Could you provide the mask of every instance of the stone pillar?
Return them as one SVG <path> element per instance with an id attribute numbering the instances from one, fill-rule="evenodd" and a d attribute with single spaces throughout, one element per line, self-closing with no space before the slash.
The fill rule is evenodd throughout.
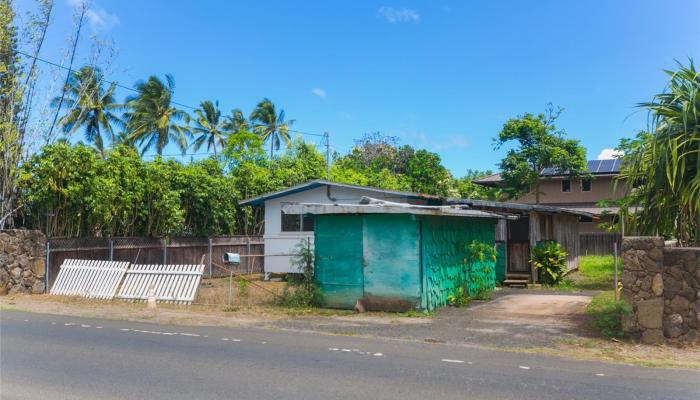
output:
<path id="1" fill-rule="evenodd" d="M 633 314 L 623 320 L 623 325 L 627 332 L 644 343 L 681 342 L 695 342 L 699 341 L 698 328 L 700 317 L 700 248 L 683 248 L 665 247 L 663 239 L 658 237 L 625 237 L 622 246 L 622 299 L 633 306 Z"/>
<path id="2" fill-rule="evenodd" d="M 44 292 L 45 285 L 44 281 L 46 273 L 45 256 L 46 237 L 40 231 L 24 230 L 5 230 L 0 232 L 0 295 L 19 293 L 37 294 Z"/>

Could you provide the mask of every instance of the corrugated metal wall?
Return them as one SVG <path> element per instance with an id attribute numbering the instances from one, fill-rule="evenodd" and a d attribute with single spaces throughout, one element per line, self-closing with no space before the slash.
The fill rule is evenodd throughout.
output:
<path id="1" fill-rule="evenodd" d="M 424 217 L 422 221 L 422 256 L 425 287 L 422 305 L 424 309 L 433 310 L 448 304 L 447 297 L 456 292 L 461 283 L 466 282 L 471 296 L 481 288 L 488 288 L 493 289 L 495 282 L 495 264 L 491 259 L 484 262 L 470 262 L 467 245 L 475 240 L 494 246 L 495 242 L 494 228 L 495 220 L 482 218 L 434 217 Z"/>
<path id="2" fill-rule="evenodd" d="M 349 215 L 321 215 L 315 217 L 315 278 L 324 296 L 325 306 L 335 308 L 352 309 L 358 299 L 362 298 L 364 294 L 362 265 L 363 249 L 363 222 L 361 216 Z"/>
<path id="3" fill-rule="evenodd" d="M 447 305 L 447 297 L 452 294 L 461 283 L 466 283 L 469 291 L 472 295 L 482 288 L 493 288 L 495 281 L 495 263 L 491 260 L 473 263 L 469 262 L 468 245 L 475 240 L 494 246 L 495 241 L 494 228 L 495 220 L 482 218 L 416 216 L 408 215 L 369 214 L 365 215 L 316 215 L 315 239 L 316 267 L 316 279 L 323 291 L 326 307 L 352 308 L 358 299 L 364 299 L 370 310 L 398 311 L 414 308 L 421 308 L 431 310 Z"/>

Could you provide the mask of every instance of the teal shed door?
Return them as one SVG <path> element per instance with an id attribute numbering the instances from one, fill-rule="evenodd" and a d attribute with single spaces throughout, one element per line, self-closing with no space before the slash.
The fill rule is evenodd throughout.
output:
<path id="1" fill-rule="evenodd" d="M 420 303 L 422 282 L 421 277 L 420 254 L 420 223 L 409 215 L 385 215 L 365 215 L 364 233 L 364 291 L 367 305 L 370 310 L 402 311 L 417 307 Z"/>
<path id="2" fill-rule="evenodd" d="M 363 298 L 362 253 L 362 218 L 358 216 L 346 216 L 324 215 L 315 217 L 315 278 L 323 294 L 325 306 L 332 308 L 353 308 L 357 300 Z"/>

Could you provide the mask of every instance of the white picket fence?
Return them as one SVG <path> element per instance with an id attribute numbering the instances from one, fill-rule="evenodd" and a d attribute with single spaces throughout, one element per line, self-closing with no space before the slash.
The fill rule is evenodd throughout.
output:
<path id="1" fill-rule="evenodd" d="M 89 298 L 108 299 L 116 298 L 135 301 L 148 299 L 149 292 L 152 287 L 157 301 L 181 304 L 190 304 L 194 301 L 205 268 L 204 264 L 196 265 L 132 265 L 128 262 L 118 262 L 68 259 L 62 264 L 50 294 L 54 295 L 77 296 Z"/>
<path id="2" fill-rule="evenodd" d="M 119 262 L 88 260 L 66 259 L 63 263 L 50 293 L 54 295 L 79 296 L 88 298 L 107 299 L 113 299 L 116 293 L 118 286 L 129 266 L 129 262 Z"/>
<path id="3" fill-rule="evenodd" d="M 144 300 L 148 298 L 149 290 L 153 287 L 156 301 L 181 304 L 190 304 L 195 298 L 205 266 L 201 265 L 134 265 L 126 272 L 126 276 L 116 298 L 131 300 Z"/>

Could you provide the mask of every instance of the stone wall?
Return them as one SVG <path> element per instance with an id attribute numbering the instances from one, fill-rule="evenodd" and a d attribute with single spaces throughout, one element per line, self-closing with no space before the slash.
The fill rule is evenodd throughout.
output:
<path id="1" fill-rule="evenodd" d="M 623 320 L 624 328 L 634 337 L 645 343 L 695 343 L 700 341 L 700 248 L 687 248 L 665 247 L 663 239 L 656 237 L 625 237 L 622 246 L 622 299 L 633 306 L 633 314 Z"/>
<path id="2" fill-rule="evenodd" d="M 0 295 L 19 293 L 43 293 L 45 286 L 44 280 L 45 276 L 45 254 L 46 238 L 42 232 L 27 230 L 2 230 L 0 234 Z"/>

